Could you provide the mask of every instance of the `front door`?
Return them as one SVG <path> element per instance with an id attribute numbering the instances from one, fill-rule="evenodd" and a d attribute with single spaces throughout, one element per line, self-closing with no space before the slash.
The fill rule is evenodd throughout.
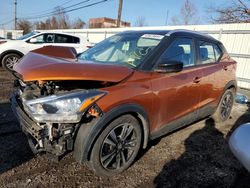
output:
<path id="1" fill-rule="evenodd" d="M 48 33 L 43 33 L 45 34 L 41 34 L 32 38 L 27 41 L 27 52 L 40 48 L 44 47 L 45 46 L 54 45 L 54 40 L 55 36 L 52 32 L 52 34 Z M 33 39 L 35 39 L 35 42 L 32 42 Z"/>
<path id="2" fill-rule="evenodd" d="M 158 126 L 155 131 L 160 129 L 172 122 L 178 119 L 178 126 L 182 126 L 184 124 L 189 123 L 196 118 L 196 111 L 199 106 L 199 102 L 201 94 L 200 92 L 200 88 L 202 80 L 202 70 L 196 66 L 196 60 L 194 42 L 193 38 L 177 38 L 173 40 L 173 41 L 159 59 L 158 63 L 165 62 L 173 63 L 176 62 L 183 62 L 184 66 L 183 70 L 179 72 L 175 73 L 153 73 L 152 88 L 155 95 L 157 96 L 155 102 L 154 100 L 155 109 L 158 113 L 157 122 L 153 123 Z M 189 119 L 179 119 L 182 117 L 187 117 L 187 114 Z"/>

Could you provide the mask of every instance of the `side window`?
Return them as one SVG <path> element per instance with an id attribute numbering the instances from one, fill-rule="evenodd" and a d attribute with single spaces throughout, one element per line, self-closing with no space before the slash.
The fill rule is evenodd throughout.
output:
<path id="1" fill-rule="evenodd" d="M 60 34 L 56 34 L 55 43 L 70 43 L 67 41 L 72 41 L 68 36 Z"/>
<path id="2" fill-rule="evenodd" d="M 45 43 L 54 43 L 54 38 L 55 38 L 54 34 L 48 34 L 44 35 L 45 37 L 44 36 Z"/>
<path id="3" fill-rule="evenodd" d="M 42 34 L 33 38 L 37 40 L 36 41 L 35 43 L 53 43 L 54 41 L 54 34 Z"/>
<path id="4" fill-rule="evenodd" d="M 203 41 L 199 41 L 199 54 L 201 62 L 201 64 L 215 63 L 219 59 L 222 54 L 222 52 L 217 45 L 207 42 Z"/>
<path id="5" fill-rule="evenodd" d="M 80 43 L 80 39 L 77 37 L 75 37 L 67 35 L 60 34 L 56 34 L 55 43 Z"/>
<path id="6" fill-rule="evenodd" d="M 79 44 L 80 43 L 80 39 L 77 37 L 73 37 L 72 35 L 73 43 L 75 43 Z"/>
<path id="7" fill-rule="evenodd" d="M 40 35 L 36 37 L 33 38 L 36 39 L 36 43 L 44 43 L 45 42 L 44 39 L 44 34 Z"/>
<path id="8" fill-rule="evenodd" d="M 183 63 L 184 65 L 184 67 L 191 66 L 195 64 L 194 61 L 194 54 L 192 46 L 193 46 L 193 40 L 189 38 L 178 38 L 174 40 L 167 49 L 162 55 L 160 59 L 166 61 L 178 61 Z"/>

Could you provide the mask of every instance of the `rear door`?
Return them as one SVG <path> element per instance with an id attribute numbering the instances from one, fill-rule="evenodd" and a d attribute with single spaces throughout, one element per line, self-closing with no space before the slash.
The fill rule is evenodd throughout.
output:
<path id="1" fill-rule="evenodd" d="M 158 64 L 162 62 L 171 62 L 178 61 L 183 62 L 184 68 L 181 72 L 173 73 L 153 73 L 152 85 L 153 91 L 156 95 L 156 99 L 154 103 L 158 116 L 155 124 L 159 125 L 158 129 L 164 128 L 168 124 L 173 121 L 178 120 L 177 127 L 191 122 L 196 119 L 196 111 L 199 106 L 199 102 L 201 94 L 201 88 L 202 72 L 199 67 L 196 66 L 196 59 L 197 59 L 195 51 L 194 39 L 185 37 L 179 37 L 174 39 L 170 45 L 165 51 L 159 59 Z"/>
<path id="2" fill-rule="evenodd" d="M 199 55 L 198 66 L 202 69 L 203 75 L 202 82 L 203 80 L 203 87 L 201 88 L 200 105 L 201 110 L 200 113 L 207 113 L 203 115 L 205 115 L 210 113 L 213 111 L 217 104 L 221 94 L 222 93 L 225 85 L 223 73 L 227 70 L 223 69 L 223 65 L 220 61 L 222 56 L 222 51 L 216 43 L 212 41 L 201 40 L 197 40 L 198 54 Z"/>
<path id="3" fill-rule="evenodd" d="M 80 39 L 79 37 L 71 36 L 72 35 L 59 34 L 55 34 L 55 38 L 54 45 L 58 46 L 73 47 L 76 49 L 77 53 L 80 53 L 82 48 L 81 49 Z"/>

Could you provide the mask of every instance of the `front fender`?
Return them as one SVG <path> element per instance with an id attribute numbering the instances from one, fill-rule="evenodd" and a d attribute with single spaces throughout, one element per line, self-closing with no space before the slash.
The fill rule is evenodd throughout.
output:
<path id="1" fill-rule="evenodd" d="M 81 162 L 89 160 L 90 153 L 93 146 L 93 145 L 98 137 L 108 124 L 113 120 L 121 115 L 126 114 L 131 114 L 137 118 L 140 122 L 142 126 L 143 134 L 143 148 L 146 148 L 148 142 L 149 132 L 149 122 L 148 117 L 144 109 L 140 106 L 136 104 L 126 104 L 114 108 L 108 112 L 106 113 L 101 117 L 93 119 L 92 121 L 86 124 L 82 124 L 79 129 L 76 138 L 74 146 L 74 154 L 73 154 L 76 161 Z"/>

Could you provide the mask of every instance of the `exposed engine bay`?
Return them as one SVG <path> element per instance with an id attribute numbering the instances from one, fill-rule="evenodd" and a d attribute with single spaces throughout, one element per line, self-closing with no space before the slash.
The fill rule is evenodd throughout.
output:
<path id="1" fill-rule="evenodd" d="M 99 81 L 42 81 L 24 82 L 19 79 L 14 82 L 14 84 L 18 91 L 12 100 L 16 100 L 19 111 L 21 111 L 23 121 L 21 121 L 23 131 L 27 134 L 30 145 L 34 153 L 41 152 L 48 152 L 53 154 L 59 156 L 70 150 L 73 150 L 74 138 L 80 125 L 83 123 L 87 123 L 102 115 L 101 109 L 94 103 L 98 98 L 103 96 L 103 93 L 98 91 L 99 88 L 111 86 L 114 83 Z M 75 95 L 80 93 L 81 106 L 88 102 L 88 99 L 91 98 L 92 102 L 84 107 L 80 112 L 72 110 L 73 102 L 77 99 L 70 96 Z M 66 113 L 60 111 L 59 106 L 70 106 L 65 110 Z M 64 101 L 64 96 L 68 96 L 65 101 L 69 101 L 56 106 L 59 102 Z M 30 101 L 38 101 L 36 105 L 34 102 Z M 81 96 L 87 96 L 82 99 Z M 50 101 L 50 97 L 54 98 Z M 62 119 L 58 118 L 62 115 Z M 70 110 L 74 111 L 71 114 Z M 47 98 L 49 102 L 46 102 Z M 39 102 L 42 100 L 46 101 Z"/>
<path id="2" fill-rule="evenodd" d="M 19 87 L 21 89 L 22 93 L 22 98 L 28 100 L 45 96 L 54 95 L 54 94 L 63 93 L 67 91 L 77 90 L 82 89 L 86 90 L 89 89 L 97 89 L 114 85 L 115 84 L 111 82 L 101 81 L 66 81 L 41 81 L 25 82 L 25 83 L 21 80 L 19 79 L 14 81 L 16 82 L 14 83 L 15 87 Z"/>

